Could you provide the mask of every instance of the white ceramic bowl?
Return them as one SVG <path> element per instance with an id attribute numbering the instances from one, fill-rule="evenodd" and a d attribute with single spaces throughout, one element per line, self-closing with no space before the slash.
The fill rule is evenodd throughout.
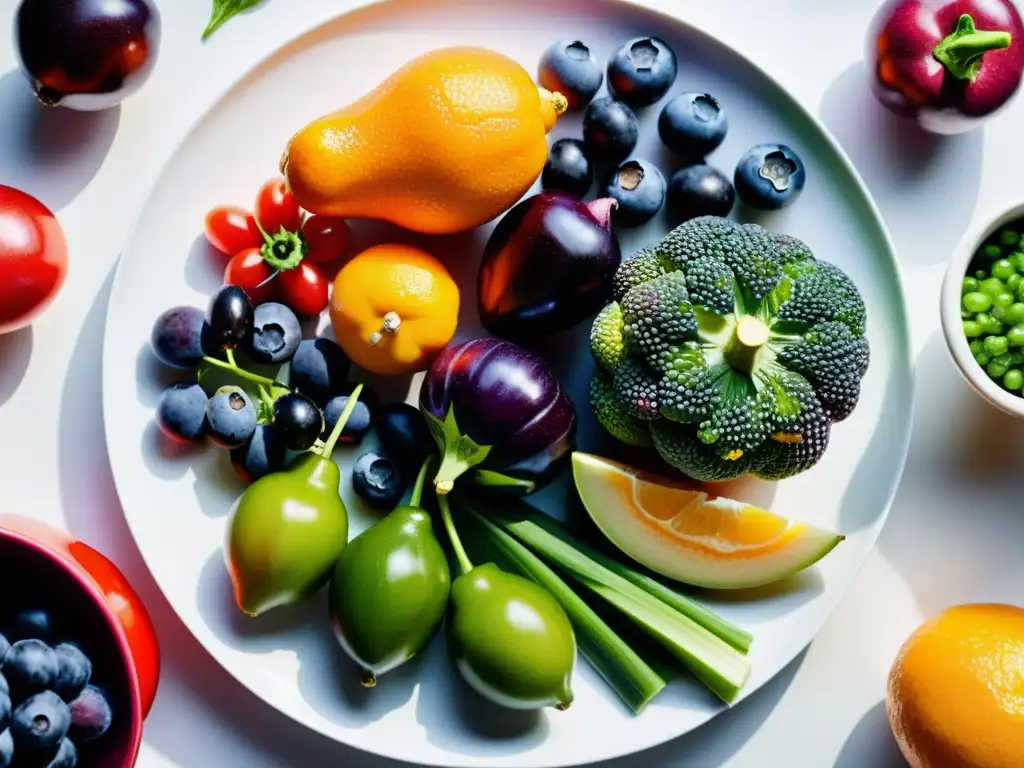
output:
<path id="1" fill-rule="evenodd" d="M 962 281 L 974 256 L 983 243 L 994 233 L 1011 222 L 1024 219 L 1024 202 L 1012 206 L 999 215 L 982 223 L 966 234 L 958 246 L 948 265 L 941 292 L 940 305 L 942 327 L 948 349 L 961 373 L 973 389 L 993 405 L 1005 412 L 1019 418 L 1024 418 L 1024 397 L 1007 391 L 989 377 L 987 373 L 975 360 L 962 329 L 962 319 L 960 314 Z"/>

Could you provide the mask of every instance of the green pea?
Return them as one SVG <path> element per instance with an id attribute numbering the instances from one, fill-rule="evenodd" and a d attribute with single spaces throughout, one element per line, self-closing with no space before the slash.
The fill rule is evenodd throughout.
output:
<path id="1" fill-rule="evenodd" d="M 1012 368 L 1006 372 L 1003 378 L 1003 386 L 1010 391 L 1020 390 L 1024 385 L 1024 372 L 1017 368 Z"/>
<path id="2" fill-rule="evenodd" d="M 975 278 L 980 281 L 986 279 L 989 275 L 983 270 L 978 269 L 975 273 Z"/>
<path id="3" fill-rule="evenodd" d="M 968 338 L 975 338 L 981 336 L 983 332 L 981 325 L 977 321 L 971 320 L 965 320 L 963 323 L 963 329 L 964 335 Z"/>
<path id="4" fill-rule="evenodd" d="M 979 290 L 978 289 L 978 281 L 975 277 L 965 276 L 962 285 L 962 295 Z"/>
<path id="5" fill-rule="evenodd" d="M 992 297 L 979 291 L 973 291 L 963 296 L 962 301 L 963 307 L 969 311 L 977 313 L 982 312 L 987 312 L 990 308 L 992 304 Z"/>
<path id="6" fill-rule="evenodd" d="M 1024 251 L 1016 251 L 1008 258 L 1019 272 L 1024 272 Z"/>
<path id="7" fill-rule="evenodd" d="M 1018 324 L 1010 328 L 1006 335 L 1007 340 L 1010 346 L 1019 347 L 1024 347 L 1024 324 Z"/>
<path id="8" fill-rule="evenodd" d="M 983 342 L 981 339 L 976 339 L 970 342 L 969 347 L 972 355 L 978 355 L 984 351 Z"/>
<path id="9" fill-rule="evenodd" d="M 1002 307 L 995 306 L 997 307 L 993 307 L 990 313 L 993 318 L 1001 323 L 1006 323 L 1006 310 Z"/>
<path id="10" fill-rule="evenodd" d="M 1024 364 L 1024 352 L 1017 350 L 1011 353 L 1010 358 L 1011 365 L 1018 366 Z"/>
<path id="11" fill-rule="evenodd" d="M 1002 253 L 1001 247 L 995 244 L 986 245 L 983 251 L 985 256 L 990 259 L 998 259 L 1001 257 Z"/>
<path id="12" fill-rule="evenodd" d="M 1002 365 L 1006 365 L 1008 368 L 1012 363 L 1012 356 L 1009 352 L 993 357 L 991 361 Z"/>
<path id="13" fill-rule="evenodd" d="M 1009 367 L 1007 364 L 1003 364 L 993 360 L 986 365 L 986 371 L 991 378 L 998 379 L 1002 377 L 1007 371 Z"/>
<path id="14" fill-rule="evenodd" d="M 990 362 L 991 358 L 987 353 L 982 352 L 981 354 L 975 355 L 975 359 L 978 364 L 983 367 L 987 365 Z"/>
<path id="15" fill-rule="evenodd" d="M 1010 246 L 1014 246 L 1019 242 L 1020 238 L 1019 234 L 1011 230 L 1004 230 L 1000 236 L 1000 241 L 1005 245 Z"/>
<path id="16" fill-rule="evenodd" d="M 1004 309 L 1010 307 L 1014 300 L 1013 294 L 1004 291 L 1003 293 L 998 294 L 992 298 L 992 303 L 993 305 Z"/>
<path id="17" fill-rule="evenodd" d="M 1015 266 L 1007 259 L 1000 259 L 993 264 L 991 268 L 992 277 L 1002 280 L 1006 280 L 1015 273 Z"/>
<path id="18" fill-rule="evenodd" d="M 1024 303 L 1020 302 L 1016 302 L 1004 309 L 1005 318 L 1005 322 L 1015 325 L 1019 323 L 1024 323 Z"/>
<path id="19" fill-rule="evenodd" d="M 1001 355 L 1007 352 L 1008 348 L 1008 341 L 1006 336 L 987 336 L 983 342 L 985 351 L 993 356 Z"/>
<path id="20" fill-rule="evenodd" d="M 1001 334 L 1003 330 L 1003 324 L 987 313 L 980 313 L 975 319 L 981 326 L 984 333 L 993 334 Z"/>
<path id="21" fill-rule="evenodd" d="M 1007 289 L 1011 291 L 1015 291 L 1021 283 L 1022 278 L 1019 273 L 1015 272 L 1005 281 Z"/>
<path id="22" fill-rule="evenodd" d="M 993 297 L 1005 291 L 1005 287 L 1000 279 L 992 277 L 982 280 L 979 284 L 979 291 Z"/>

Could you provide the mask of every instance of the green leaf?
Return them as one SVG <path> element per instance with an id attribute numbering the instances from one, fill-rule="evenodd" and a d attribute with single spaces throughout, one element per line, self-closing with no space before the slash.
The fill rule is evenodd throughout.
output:
<path id="1" fill-rule="evenodd" d="M 428 426 L 441 454 L 441 464 L 434 478 L 435 489 L 440 493 L 448 493 L 454 486 L 454 481 L 465 472 L 483 462 L 491 450 L 491 446 L 480 446 L 468 436 L 463 434 L 457 424 L 454 412 L 454 406 L 450 406 L 443 422 L 428 412 L 422 411 Z"/>
<path id="2" fill-rule="evenodd" d="M 536 488 L 536 482 L 515 478 L 490 470 L 477 469 L 473 474 L 473 481 L 475 485 L 482 486 L 496 490 L 514 490 L 525 495 L 534 492 Z"/>
<path id="3" fill-rule="evenodd" d="M 263 0 L 213 0 L 213 8 L 208 24 L 202 35 L 202 40 L 205 40 L 228 21 L 243 11 L 250 9 L 260 4 Z"/>

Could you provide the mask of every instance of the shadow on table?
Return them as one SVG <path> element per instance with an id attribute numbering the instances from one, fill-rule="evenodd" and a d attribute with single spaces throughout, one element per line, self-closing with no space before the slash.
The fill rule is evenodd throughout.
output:
<path id="1" fill-rule="evenodd" d="M 33 346 L 33 334 L 31 326 L 5 334 L 0 334 L 0 407 L 18 390 L 27 369 Z"/>
<path id="2" fill-rule="evenodd" d="M 0 183 L 13 186 L 35 196 L 54 211 L 59 211 L 74 199 L 89 183 L 102 165 L 113 143 L 120 120 L 120 105 L 101 112 L 79 112 L 64 108 L 47 108 L 39 104 L 20 71 L 14 70 L 0 76 L 0 110 L 6 129 L 0 132 L 0 157 L 4 158 L 0 172 Z"/>
<path id="3" fill-rule="evenodd" d="M 868 765 L 872 768 L 905 768 L 906 763 L 893 737 L 886 714 L 884 701 L 881 701 L 868 710 L 856 725 L 845 742 L 835 763 L 833 768 L 864 768 Z"/>
<path id="4" fill-rule="evenodd" d="M 911 122 L 892 115 L 871 94 L 864 64 L 859 61 L 841 73 L 824 94 L 819 110 L 820 117 L 851 158 L 881 208 L 883 217 L 891 230 L 903 265 L 922 266 L 943 262 L 961 238 L 973 215 L 982 174 L 983 128 L 956 136 L 938 136 L 924 132 Z M 920 219 L 927 219 L 928 227 L 917 226 Z"/>

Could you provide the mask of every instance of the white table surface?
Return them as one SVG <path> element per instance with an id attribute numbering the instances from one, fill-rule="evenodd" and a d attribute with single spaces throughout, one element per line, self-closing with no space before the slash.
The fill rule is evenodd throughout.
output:
<path id="1" fill-rule="evenodd" d="M 946 259 L 970 224 L 1024 198 L 1024 96 L 988 127 L 951 140 L 923 137 L 884 113 L 868 93 L 861 59 L 864 34 L 875 0 L 660 0 L 649 4 L 676 13 L 740 49 L 781 81 L 831 129 L 857 166 L 878 202 L 899 250 L 910 306 L 918 382 L 914 434 L 906 471 L 886 529 L 855 585 L 814 643 L 770 684 L 736 709 L 695 733 L 641 755 L 643 766 L 678 766 L 886 768 L 903 764 L 886 725 L 883 701 L 887 670 L 903 639 L 926 617 L 959 602 L 1021 600 L 1024 572 L 1019 554 L 1024 528 L 1018 491 L 1024 462 L 1024 423 L 1009 423 L 967 389 L 952 365 L 939 328 L 937 299 Z M 0 508 L 59 524 L 115 559 L 145 599 L 161 637 L 164 662 L 160 693 L 146 728 L 141 768 L 202 768 L 348 765 L 352 768 L 388 768 L 396 765 L 327 741 L 275 713 L 250 695 L 209 658 L 173 613 L 146 570 L 123 520 L 105 455 L 100 406 L 100 352 L 112 271 L 136 211 L 164 161 L 194 119 L 247 68 L 283 41 L 346 8 L 346 0 L 269 0 L 257 11 L 236 19 L 204 45 L 199 42 L 210 0 L 158 0 L 165 20 L 160 64 L 146 88 L 120 108 L 100 115 L 48 114 L 37 124 L 25 119 L 35 112 L 7 41 L 17 0 L 0 2 L 0 182 L 33 193 L 57 212 L 70 242 L 70 274 L 60 297 L 32 329 L 0 338 Z M 636 759 L 602 763 L 603 768 L 625 768 Z"/>

